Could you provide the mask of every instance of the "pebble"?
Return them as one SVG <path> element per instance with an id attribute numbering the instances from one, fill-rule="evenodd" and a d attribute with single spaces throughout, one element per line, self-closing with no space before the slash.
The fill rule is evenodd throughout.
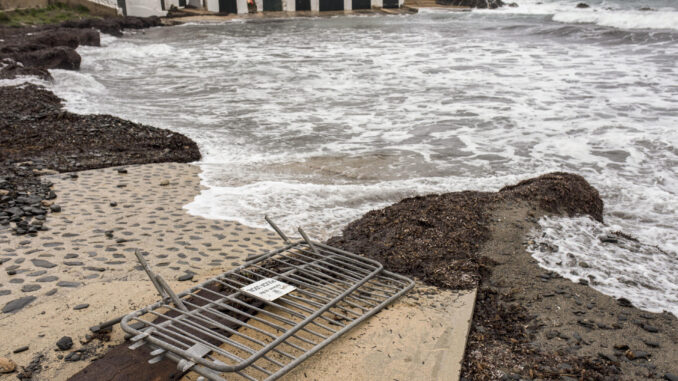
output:
<path id="1" fill-rule="evenodd" d="M 23 286 L 22 285 L 21 291 L 24 292 L 33 292 L 38 290 L 42 287 L 40 285 L 34 284 L 28 284 Z"/>
<path id="2" fill-rule="evenodd" d="M 73 345 L 73 342 L 71 338 L 67 336 L 65 336 L 58 340 L 56 344 L 59 349 L 63 351 L 70 349 Z"/>
<path id="3" fill-rule="evenodd" d="M 117 202 L 113 201 L 112 201 L 108 204 L 112 207 L 116 207 L 118 205 Z"/>
<path id="4" fill-rule="evenodd" d="M 76 310 L 80 310 L 85 309 L 89 307 L 89 304 L 85 303 L 81 304 L 79 304 L 74 307 L 73 309 Z"/>
<path id="5" fill-rule="evenodd" d="M 57 286 L 61 287 L 65 287 L 74 288 L 80 286 L 81 283 L 77 282 L 63 281 L 61 281 L 57 283 Z"/>
<path id="6" fill-rule="evenodd" d="M 16 363 L 10 359 L 4 358 L 5 357 L 0 357 L 0 373 L 10 373 L 16 370 Z"/>
<path id="7" fill-rule="evenodd" d="M 57 213 L 62 211 L 62 209 L 60 205 L 57 205 L 55 204 L 50 206 L 50 211 L 54 213 Z"/>
<path id="8" fill-rule="evenodd" d="M 168 186 L 170 184 L 169 180 L 164 180 L 160 182 L 160 186 Z"/>
<path id="9" fill-rule="evenodd" d="M 179 281 L 188 281 L 193 279 L 193 274 L 183 274 L 176 279 Z"/>
<path id="10" fill-rule="evenodd" d="M 57 265 L 48 261 L 41 259 L 32 259 L 31 261 L 35 266 L 45 268 L 52 268 L 57 266 Z"/>
<path id="11" fill-rule="evenodd" d="M 76 352 L 72 352 L 65 357 L 64 360 L 68 362 L 73 362 L 80 361 L 81 359 L 81 355 L 79 352 L 75 351 Z"/>
<path id="12" fill-rule="evenodd" d="M 618 304 L 623 307 L 632 307 L 632 305 L 631 301 L 623 297 L 617 299 Z"/>
<path id="13" fill-rule="evenodd" d="M 659 332 L 659 329 L 653 326 L 646 324 L 641 324 L 640 326 L 646 331 L 651 333 L 655 333 Z"/>
<path id="14" fill-rule="evenodd" d="M 2 313 L 10 313 L 15 312 L 21 309 L 29 304 L 37 298 L 34 296 L 27 296 L 17 299 L 13 300 L 7 303 L 2 309 Z"/>
<path id="15" fill-rule="evenodd" d="M 121 168 L 117 169 L 117 171 L 119 174 L 127 174 L 128 172 L 129 171 L 125 168 Z"/>
<path id="16" fill-rule="evenodd" d="M 671 373 L 668 373 L 664 374 L 664 379 L 668 381 L 678 381 L 678 376 L 675 375 Z"/>
<path id="17" fill-rule="evenodd" d="M 28 350 L 29 348 L 29 346 L 23 346 L 14 350 L 13 353 L 16 354 L 21 353 Z"/>

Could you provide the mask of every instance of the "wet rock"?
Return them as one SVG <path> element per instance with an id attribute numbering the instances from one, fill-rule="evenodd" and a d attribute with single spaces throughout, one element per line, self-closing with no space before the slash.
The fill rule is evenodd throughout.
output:
<path id="1" fill-rule="evenodd" d="M 629 360 L 648 359 L 652 355 L 647 352 L 643 351 L 639 351 L 627 350 L 624 354 Z"/>
<path id="2" fill-rule="evenodd" d="M 640 323 L 641 328 L 648 332 L 653 333 L 658 333 L 659 331 L 660 330 L 656 327 L 648 324 L 643 324 L 645 323 L 641 324 Z"/>
<path id="3" fill-rule="evenodd" d="M 2 309 L 2 313 L 12 313 L 17 311 L 23 308 L 35 300 L 37 298 L 34 296 L 27 296 L 17 299 L 13 300 L 7 303 Z"/>
<path id="4" fill-rule="evenodd" d="M 607 234 L 599 237 L 599 240 L 604 243 L 618 243 L 618 239 L 616 235 L 611 234 Z"/>
<path id="5" fill-rule="evenodd" d="M 70 336 L 64 336 L 58 340 L 56 344 L 59 349 L 63 351 L 68 350 L 73 347 L 73 342 Z"/>
<path id="6" fill-rule="evenodd" d="M 630 300 L 627 299 L 623 297 L 621 297 L 617 299 L 617 302 L 620 306 L 625 307 L 631 307 L 633 306 Z"/>
<path id="7" fill-rule="evenodd" d="M 589 8 L 591 7 L 587 4 L 585 3 L 578 3 L 576 6 L 576 8 L 582 8 L 580 9 Z"/>

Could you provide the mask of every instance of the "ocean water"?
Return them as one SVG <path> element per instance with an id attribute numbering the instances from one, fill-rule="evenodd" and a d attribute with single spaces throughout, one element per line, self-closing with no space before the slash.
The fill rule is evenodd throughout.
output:
<path id="1" fill-rule="evenodd" d="M 264 227 L 263 214 L 270 214 L 289 234 L 298 225 L 324 239 L 364 213 L 414 195 L 470 189 L 490 190 L 550 171 L 571 171 L 582 175 L 599 190 L 605 203 L 605 225 L 587 219 L 545 218 L 531 239 L 559 247 L 556 252 L 532 250 L 542 266 L 575 280 L 594 277 L 596 288 L 608 294 L 626 297 L 645 310 L 678 312 L 678 5 L 672 0 L 622 1 L 589 1 L 591 8 L 575 9 L 577 1 L 517 0 L 519 7 L 493 11 L 453 12 L 445 10 L 421 10 L 417 15 L 312 18 L 188 25 L 130 33 L 121 38 L 103 37 L 104 48 L 81 47 L 82 69 L 78 72 L 54 70 L 54 90 L 74 113 L 106 113 L 182 132 L 198 142 L 203 153 L 202 182 L 208 188 L 184 208 L 194 214 Z M 601 243 L 597 237 L 617 229 L 640 239 L 637 247 Z"/>

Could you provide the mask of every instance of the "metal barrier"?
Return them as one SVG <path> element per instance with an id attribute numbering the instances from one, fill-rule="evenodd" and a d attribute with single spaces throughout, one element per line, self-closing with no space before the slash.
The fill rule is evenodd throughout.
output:
<path id="1" fill-rule="evenodd" d="M 281 376 L 356 325 L 379 311 L 413 287 L 414 282 L 404 277 L 383 270 L 382 265 L 376 261 L 316 242 L 312 242 L 300 228 L 303 240 L 292 243 L 276 225 L 266 219 L 287 243 L 284 247 L 256 257 L 236 268 L 202 283 L 176 296 L 160 276 L 154 274 L 141 255 L 136 255 L 162 297 L 162 301 L 125 316 L 120 323 L 123 330 L 133 335 L 131 349 L 149 344 L 153 349 L 151 363 L 156 362 L 165 356 L 177 362 L 180 371 L 192 370 L 211 380 L 238 380 L 273 380 Z"/>

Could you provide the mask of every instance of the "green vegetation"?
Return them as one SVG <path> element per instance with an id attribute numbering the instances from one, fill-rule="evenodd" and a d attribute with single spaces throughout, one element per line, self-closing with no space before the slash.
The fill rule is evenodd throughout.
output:
<path id="1" fill-rule="evenodd" d="M 0 26 L 17 26 L 43 24 L 50 24 L 59 23 L 67 20 L 80 19 L 90 17 L 89 11 L 86 7 L 82 6 L 71 7 L 62 3 L 49 4 L 46 8 L 39 8 L 21 9 L 10 11 L 0 11 Z"/>

